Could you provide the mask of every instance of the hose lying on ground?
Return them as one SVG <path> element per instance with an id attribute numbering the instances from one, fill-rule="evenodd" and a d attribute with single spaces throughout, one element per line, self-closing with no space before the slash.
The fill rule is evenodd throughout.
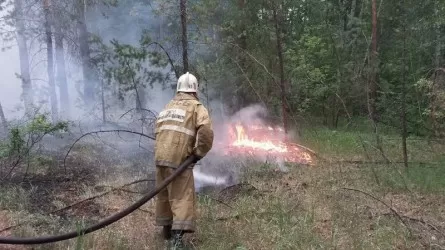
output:
<path id="1" fill-rule="evenodd" d="M 46 236 L 34 238 L 20 238 L 4 237 L 0 237 L 0 244 L 30 245 L 35 244 L 43 244 L 56 242 L 70 239 L 84 235 L 96 231 L 105 227 L 119 220 L 128 215 L 143 205 L 154 197 L 163 189 L 175 178 L 183 172 L 197 159 L 192 155 L 185 160 L 177 169 L 174 173 L 157 186 L 155 190 L 152 191 L 144 196 L 139 200 L 127 208 L 89 227 L 59 235 L 51 236 Z"/>

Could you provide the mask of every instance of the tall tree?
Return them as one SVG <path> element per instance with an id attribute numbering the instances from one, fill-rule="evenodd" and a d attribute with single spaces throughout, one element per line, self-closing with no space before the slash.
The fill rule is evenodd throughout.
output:
<path id="1" fill-rule="evenodd" d="M 95 98 L 94 91 L 96 82 L 95 73 L 93 69 L 93 65 L 91 61 L 89 40 L 89 35 L 86 22 L 86 0 L 76 0 L 76 8 L 78 13 L 77 18 L 77 26 L 79 34 L 78 37 L 80 50 L 80 54 L 82 63 L 82 67 L 84 86 L 84 91 L 83 95 L 84 101 L 87 105 L 92 103 Z"/>
<path id="2" fill-rule="evenodd" d="M 402 53 L 402 63 L 401 78 L 402 82 L 401 99 L 401 118 L 402 128 L 401 132 L 402 142 L 402 151 L 404 164 L 405 168 L 408 168 L 408 162 L 407 139 L 407 117 L 406 112 L 407 114 L 406 107 L 406 75 L 407 61 L 406 52 L 407 54 L 406 47 L 406 41 L 408 36 L 406 27 L 407 19 L 402 17 L 403 22 L 402 33 L 403 39 L 402 37 L 403 42 Z M 405 6 L 399 6 L 402 12 L 402 16 L 405 17 L 406 15 L 404 10 Z M 403 4 L 399 3 L 401 5 Z"/>
<path id="3" fill-rule="evenodd" d="M 243 86 L 246 80 L 248 70 L 247 67 L 247 63 L 246 52 L 248 51 L 247 22 L 248 17 L 247 14 L 246 0 L 238 0 L 238 7 L 239 17 L 237 18 L 239 23 L 236 32 L 238 39 L 236 40 L 239 47 L 241 51 L 237 54 L 237 59 L 239 62 L 239 66 L 241 73 L 238 78 L 237 89 Z M 243 105 L 246 98 L 246 92 L 251 93 L 250 91 L 244 91 L 240 90 L 239 95 L 241 100 L 238 100 L 237 105 L 237 109 L 241 109 Z"/>
<path id="4" fill-rule="evenodd" d="M 286 83 L 284 71 L 283 47 L 282 31 L 283 21 L 282 15 L 283 7 L 280 3 L 278 6 L 274 5 L 273 13 L 275 26 L 276 39 L 277 49 L 277 53 L 279 61 L 279 66 L 280 86 L 281 90 L 280 92 L 281 96 L 282 116 L 283 128 L 287 134 L 288 125 L 287 116 L 286 89 Z"/>
<path id="5" fill-rule="evenodd" d="M 372 0 L 372 30 L 371 53 L 370 60 L 371 74 L 369 83 L 368 96 L 369 114 L 371 119 L 375 122 L 377 118 L 377 103 L 376 105 L 377 97 L 377 70 L 378 66 L 377 59 L 378 61 L 377 46 L 377 7 L 376 0 Z"/>
<path id="6" fill-rule="evenodd" d="M 182 41 L 182 49 L 183 69 L 183 73 L 189 72 L 188 71 L 188 48 L 187 29 L 187 0 L 180 0 L 180 13 L 181 17 Z"/>
<path id="7" fill-rule="evenodd" d="M 47 50 L 47 69 L 49 88 L 50 94 L 51 110 L 53 122 L 58 120 L 58 104 L 55 84 L 54 69 L 54 59 L 53 52 L 54 52 L 52 36 L 52 23 L 51 8 L 51 4 L 50 0 L 43 0 L 44 13 L 45 17 L 45 21 L 44 25 L 45 29 Z"/>
<path id="8" fill-rule="evenodd" d="M 1 104 L 0 102 L 0 120 L 2 123 L 2 125 L 5 133 L 8 129 L 8 127 L 6 118 L 4 114 L 3 108 Z"/>
<path id="9" fill-rule="evenodd" d="M 22 0 L 14 0 L 14 6 L 15 10 L 14 17 L 16 29 L 16 37 L 18 45 L 19 54 L 20 60 L 20 69 L 21 73 L 20 75 L 22 86 L 22 98 L 24 102 L 25 110 L 28 115 L 32 113 L 33 98 L 33 94 L 31 78 L 30 70 L 29 53 L 27 42 L 25 25 L 24 18 L 23 4 Z"/>
<path id="10" fill-rule="evenodd" d="M 64 48 L 64 35 L 60 23 L 55 23 L 54 25 L 55 31 L 54 36 L 55 36 L 56 70 L 56 78 L 60 93 L 60 97 L 61 115 L 65 118 L 70 118 L 70 105 L 68 89 L 65 61 Z"/>
<path id="11" fill-rule="evenodd" d="M 432 126 L 436 136 L 441 137 L 445 136 L 443 124 L 443 110 L 445 106 L 444 99 L 445 101 L 445 71 L 443 67 L 443 54 L 442 56 L 443 36 L 442 34 L 443 30 L 443 4 L 439 1 L 434 3 L 434 15 L 432 27 L 435 31 L 435 45 L 434 65 L 435 69 L 433 85 L 432 94 L 433 99 L 431 117 L 432 115 Z"/>
<path id="12" fill-rule="evenodd" d="M 442 25 L 441 20 L 442 16 L 441 9 L 441 4 L 438 0 L 434 5 L 435 8 L 434 13 L 434 20 L 433 27 L 435 31 L 436 38 L 435 55 L 435 65 L 436 69 L 440 67 L 441 67 L 442 59 L 442 45 L 443 47 L 442 40 L 442 31 L 441 33 Z"/>

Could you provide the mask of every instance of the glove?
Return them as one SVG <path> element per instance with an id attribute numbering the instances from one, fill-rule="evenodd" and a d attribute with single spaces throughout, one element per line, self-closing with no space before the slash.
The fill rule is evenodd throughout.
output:
<path id="1" fill-rule="evenodd" d="M 203 158 L 197 155 L 194 155 L 194 159 L 193 163 L 195 164 L 200 160 Z"/>

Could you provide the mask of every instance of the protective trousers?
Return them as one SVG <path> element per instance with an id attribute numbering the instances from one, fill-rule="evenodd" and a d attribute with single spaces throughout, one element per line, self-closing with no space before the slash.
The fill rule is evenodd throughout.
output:
<path id="1" fill-rule="evenodd" d="M 159 226 L 166 226 L 171 225 L 173 230 L 182 230 L 188 232 L 195 232 L 196 208 L 196 201 L 194 181 L 193 173 L 193 169 L 190 168 L 185 170 L 182 174 L 178 176 L 165 188 L 157 195 L 156 206 L 156 224 Z M 165 179 L 177 170 L 174 168 L 157 166 L 156 171 L 156 187 Z"/>

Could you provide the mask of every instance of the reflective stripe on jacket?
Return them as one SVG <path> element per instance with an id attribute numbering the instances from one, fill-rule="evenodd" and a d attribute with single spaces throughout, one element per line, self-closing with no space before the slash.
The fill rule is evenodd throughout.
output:
<path id="1" fill-rule="evenodd" d="M 156 125 L 155 161 L 157 166 L 163 166 L 176 168 L 189 156 L 194 154 L 202 158 L 209 152 L 212 147 L 214 138 L 212 124 L 208 111 L 198 100 L 195 96 L 185 93 L 178 93 L 166 106 L 163 111 L 159 114 Z"/>

